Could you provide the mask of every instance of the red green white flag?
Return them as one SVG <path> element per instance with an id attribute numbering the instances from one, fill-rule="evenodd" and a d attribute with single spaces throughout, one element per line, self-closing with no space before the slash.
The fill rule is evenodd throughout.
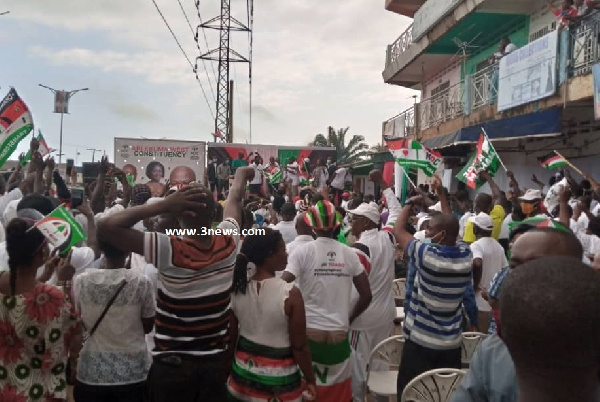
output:
<path id="1" fill-rule="evenodd" d="M 416 167 L 420 169 L 429 177 L 431 177 L 435 174 L 442 162 L 442 155 L 427 148 L 418 142 L 410 139 L 394 139 L 392 140 L 387 140 L 386 145 L 398 164 L 405 169 L 408 170 L 412 167 Z"/>
<path id="2" fill-rule="evenodd" d="M 568 166 L 568 161 L 563 157 L 559 155 L 554 154 L 554 155 L 547 157 L 541 161 L 541 165 L 545 168 L 549 170 L 558 168 L 566 166 Z"/>

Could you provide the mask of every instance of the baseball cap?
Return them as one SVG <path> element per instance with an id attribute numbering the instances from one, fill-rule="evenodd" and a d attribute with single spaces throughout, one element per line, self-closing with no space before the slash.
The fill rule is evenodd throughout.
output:
<path id="1" fill-rule="evenodd" d="M 483 230 L 488 231 L 492 231 L 494 228 L 494 224 L 493 220 L 490 215 L 486 214 L 487 213 L 480 212 L 479 214 L 473 217 L 469 218 L 469 222 L 470 221 L 476 226 Z"/>
<path id="2" fill-rule="evenodd" d="M 325 200 L 323 200 L 318 202 L 306 212 L 304 219 L 307 225 L 314 229 L 323 230 L 329 230 L 337 228 L 342 223 L 342 217 L 336 210 L 334 204 Z"/>
<path id="3" fill-rule="evenodd" d="M 533 201 L 540 200 L 542 199 L 542 195 L 540 190 L 529 189 L 526 192 L 522 197 L 519 197 L 519 200 L 522 201 L 529 202 Z"/>
<path id="4" fill-rule="evenodd" d="M 366 217 L 367 218 L 376 224 L 380 223 L 381 214 L 376 206 L 372 204 L 362 203 L 357 208 L 346 211 L 353 215 Z"/>

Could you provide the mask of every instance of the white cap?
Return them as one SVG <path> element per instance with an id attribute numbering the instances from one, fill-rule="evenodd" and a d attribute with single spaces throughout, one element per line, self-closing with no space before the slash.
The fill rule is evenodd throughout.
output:
<path id="1" fill-rule="evenodd" d="M 493 220 L 490 215 L 486 214 L 487 213 L 480 212 L 479 214 L 473 217 L 469 218 L 469 221 L 473 223 L 476 226 L 483 230 L 488 231 L 492 231 L 494 228 L 494 224 Z"/>
<path id="2" fill-rule="evenodd" d="M 380 224 L 380 213 L 377 207 L 373 205 L 365 203 L 361 203 L 357 208 L 352 210 L 346 211 L 352 215 L 363 216 L 367 218 L 376 224 Z"/>
<path id="3" fill-rule="evenodd" d="M 525 194 L 521 197 L 519 197 L 520 202 L 521 201 L 531 201 L 540 200 L 543 198 L 540 190 L 528 189 Z"/>

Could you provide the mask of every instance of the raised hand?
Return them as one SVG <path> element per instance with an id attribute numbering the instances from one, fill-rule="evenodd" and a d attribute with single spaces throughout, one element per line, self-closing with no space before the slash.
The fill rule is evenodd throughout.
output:
<path id="1" fill-rule="evenodd" d="M 110 164 L 108 160 L 108 156 L 104 155 L 101 157 L 100 164 L 100 172 L 106 175 L 108 172 L 110 168 Z"/>
<path id="2" fill-rule="evenodd" d="M 71 259 L 73 250 L 71 249 L 65 257 L 61 258 L 57 265 L 56 270 L 57 278 L 59 282 L 70 281 L 73 277 L 75 270 L 71 263 Z"/>
<path id="3" fill-rule="evenodd" d="M 167 212 L 174 214 L 176 216 L 180 216 L 186 214 L 195 217 L 198 210 L 207 207 L 208 198 L 213 196 L 206 187 L 193 186 L 195 187 L 187 187 L 177 191 L 167 196 L 163 204 Z"/>
<path id="4" fill-rule="evenodd" d="M 46 161 L 46 168 L 51 172 L 53 172 L 55 168 L 56 164 L 56 163 L 53 157 L 49 157 Z"/>
<path id="5" fill-rule="evenodd" d="M 374 170 L 372 170 L 369 174 L 369 178 L 372 182 L 377 183 L 381 183 L 379 182 L 383 181 L 383 176 L 381 171 L 376 169 Z"/>
<path id="6" fill-rule="evenodd" d="M 40 145 L 38 140 L 36 139 L 38 138 L 33 137 L 30 142 L 30 150 L 32 154 L 38 151 Z"/>
<path id="7" fill-rule="evenodd" d="M 438 191 L 442 190 L 442 182 L 439 176 L 438 175 L 434 175 L 434 177 L 430 187 L 432 191 L 437 193 Z"/>

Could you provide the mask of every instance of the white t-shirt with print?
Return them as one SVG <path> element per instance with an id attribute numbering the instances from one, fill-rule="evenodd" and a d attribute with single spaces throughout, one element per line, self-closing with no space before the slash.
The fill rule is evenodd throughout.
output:
<path id="1" fill-rule="evenodd" d="M 488 288 L 491 281 L 496 273 L 500 271 L 503 268 L 508 266 L 508 262 L 503 247 L 493 237 L 484 237 L 474 242 L 470 246 L 474 259 L 478 258 L 482 259 L 482 275 L 480 283 L 480 288 Z M 487 312 L 491 311 L 491 307 L 487 301 L 481 296 L 481 291 L 476 288 L 476 302 L 478 310 Z"/>
<path id="2" fill-rule="evenodd" d="M 292 185 L 295 186 L 299 185 L 300 178 L 299 175 L 299 164 L 295 161 L 292 163 L 287 165 L 286 174 L 287 174 L 286 178 L 292 181 Z"/>
<path id="3" fill-rule="evenodd" d="M 349 327 L 349 316 L 352 308 L 351 301 L 351 294 L 354 278 L 365 271 L 355 251 L 333 239 L 321 237 L 299 248 L 289 257 L 286 271 L 295 276 L 295 283 L 301 291 L 305 304 L 307 328 L 329 331 L 347 331 Z"/>
<path id="4" fill-rule="evenodd" d="M 347 168 L 340 168 L 336 170 L 335 175 L 332 181 L 331 182 L 331 187 L 340 190 L 344 189 L 344 185 L 346 181 L 347 172 Z"/>

